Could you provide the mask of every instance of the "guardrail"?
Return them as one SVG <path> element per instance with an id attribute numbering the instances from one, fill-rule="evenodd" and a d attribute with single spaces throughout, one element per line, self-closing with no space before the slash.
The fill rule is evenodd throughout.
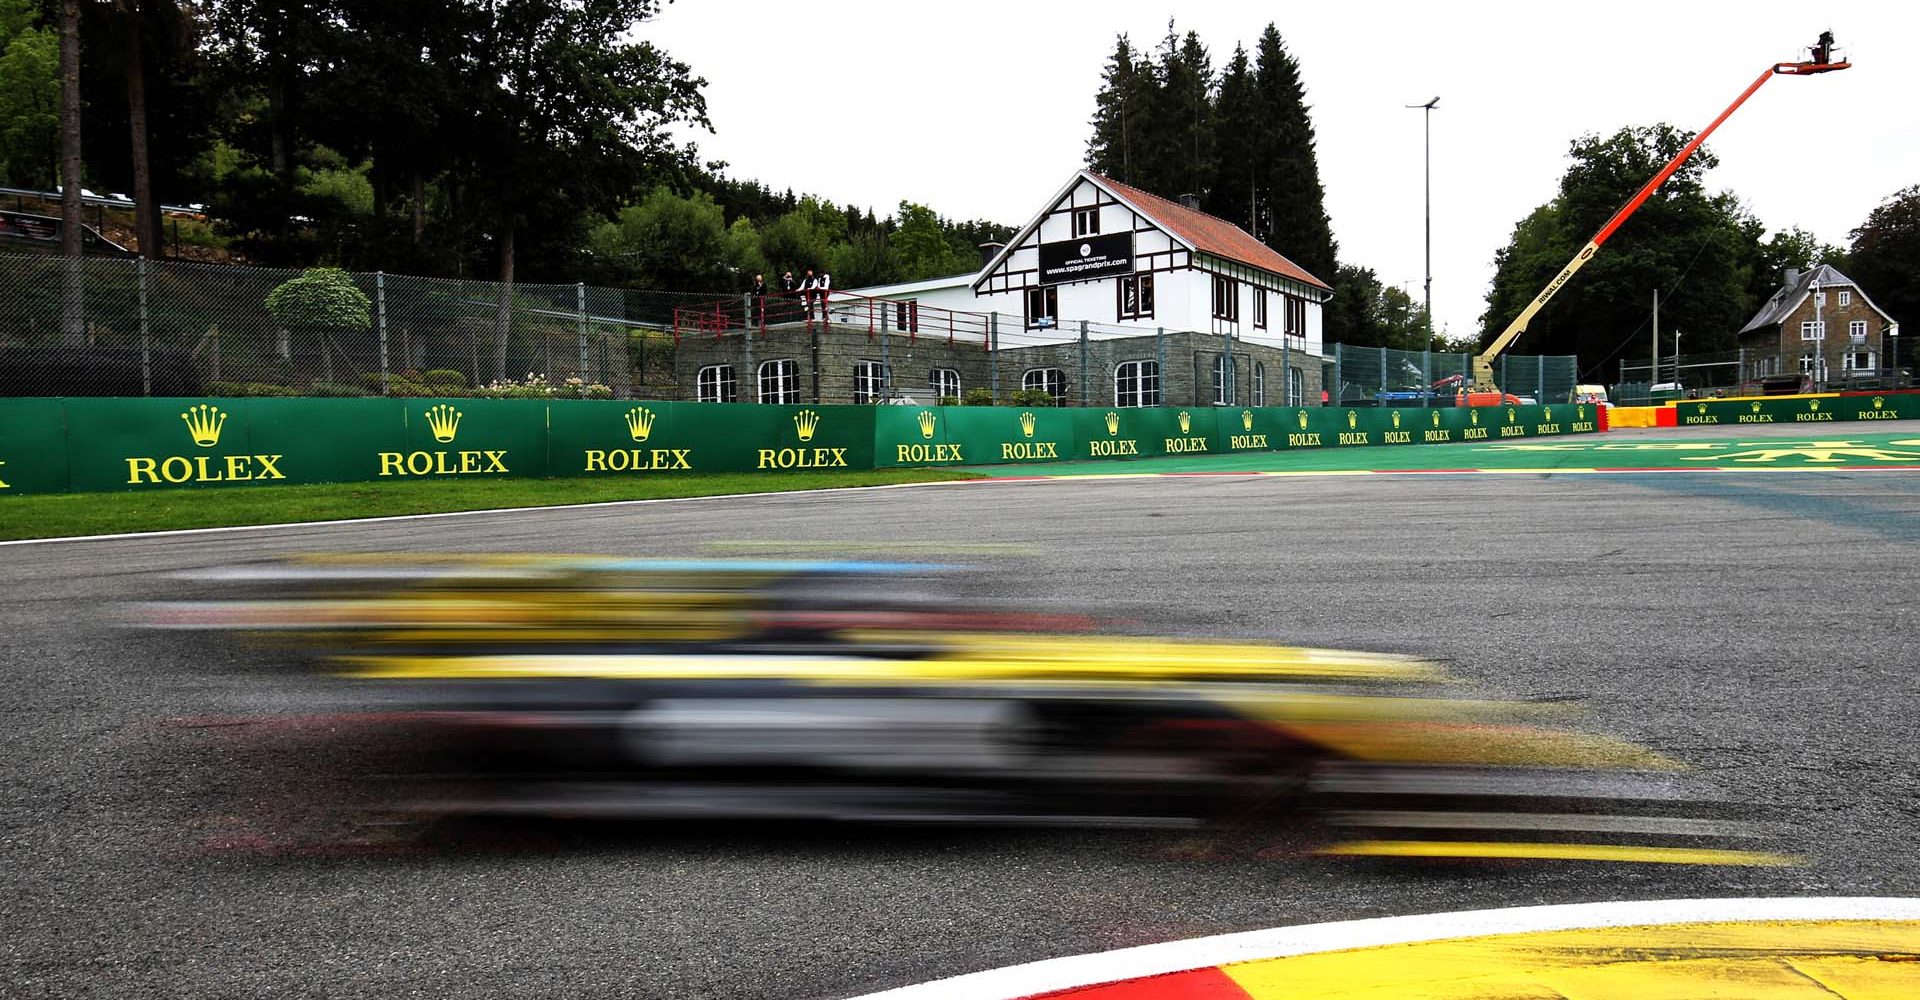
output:
<path id="1" fill-rule="evenodd" d="M 828 289 L 756 296 L 748 294 L 678 307 L 674 311 L 673 329 L 676 337 L 696 335 L 724 336 L 731 332 L 752 330 L 764 334 L 771 326 L 800 325 L 811 331 L 815 326 L 863 329 L 871 336 L 884 333 L 904 334 L 912 342 L 924 336 L 942 339 L 949 344 L 977 344 L 983 349 L 990 348 L 993 320 L 989 314 L 925 305 L 913 300 L 881 298 Z"/>

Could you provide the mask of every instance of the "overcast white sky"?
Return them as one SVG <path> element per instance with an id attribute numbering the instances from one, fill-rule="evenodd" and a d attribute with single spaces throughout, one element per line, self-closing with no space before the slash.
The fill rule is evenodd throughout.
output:
<path id="1" fill-rule="evenodd" d="M 1158 44 L 1170 13 L 1209 44 L 1217 68 L 1273 20 L 1301 65 L 1318 137 L 1319 163 L 1342 260 L 1362 264 L 1419 296 L 1422 277 L 1422 112 L 1401 107 L 1441 96 L 1433 121 L 1433 271 L 1436 326 L 1461 336 L 1476 329 L 1496 252 L 1524 214 L 1553 195 L 1570 139 L 1663 120 L 1692 131 L 1703 127 L 1767 65 L 1795 59 L 1829 26 L 1856 66 L 1846 72 L 1769 81 L 1708 143 L 1722 165 L 1707 176 L 1710 187 L 1735 190 L 1771 229 L 1799 226 L 1838 246 L 1886 195 L 1920 180 L 1920 4 L 1885 2 L 1770 2 L 1380 3 L 1255 4 L 1119 0 L 1100 3 L 1012 2 L 678 0 L 642 32 L 705 77 L 714 134 L 697 137 L 705 158 L 727 160 L 730 174 L 888 213 L 902 199 L 928 204 L 944 215 L 1022 225 L 1083 161 L 1095 93 L 1118 32 L 1145 49 Z"/>

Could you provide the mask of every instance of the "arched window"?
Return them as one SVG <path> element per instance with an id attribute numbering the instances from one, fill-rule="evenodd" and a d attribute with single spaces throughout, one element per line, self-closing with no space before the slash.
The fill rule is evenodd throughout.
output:
<path id="1" fill-rule="evenodd" d="M 696 401 L 701 402 L 735 402 L 737 397 L 737 380 L 735 367 L 731 365 L 714 365 L 700 368 L 697 373 L 696 388 Z"/>
<path id="2" fill-rule="evenodd" d="M 1114 377 L 1114 405 L 1118 407 L 1156 406 L 1161 404 L 1160 376 L 1158 362 L 1153 360 L 1136 360 L 1119 363 L 1116 367 Z"/>
<path id="3" fill-rule="evenodd" d="M 1022 390 L 1038 390 L 1047 392 L 1053 399 L 1056 405 L 1064 400 L 1066 393 L 1066 384 L 1063 370 L 1058 368 L 1037 368 L 1027 370 L 1022 377 Z"/>
<path id="4" fill-rule="evenodd" d="M 860 404 L 872 403 L 884 399 L 888 386 L 888 375 L 887 366 L 877 361 L 858 361 L 854 368 L 854 402 Z"/>
<path id="5" fill-rule="evenodd" d="M 788 404 L 800 402 L 797 366 L 793 359 L 777 359 L 761 363 L 758 370 L 758 399 L 763 403 Z"/>
<path id="6" fill-rule="evenodd" d="M 1253 365 L 1252 378 L 1252 405 L 1257 407 L 1266 405 L 1264 363 L 1256 361 Z"/>
<path id="7" fill-rule="evenodd" d="M 1304 396 L 1304 378 L 1302 369 L 1295 367 L 1288 370 L 1287 377 L 1287 399 L 1285 405 L 1292 406 L 1301 406 Z"/>
<path id="8" fill-rule="evenodd" d="M 961 394 L 960 376 L 956 368 L 935 368 L 930 371 L 928 383 L 936 401 L 947 397 L 958 398 Z"/>

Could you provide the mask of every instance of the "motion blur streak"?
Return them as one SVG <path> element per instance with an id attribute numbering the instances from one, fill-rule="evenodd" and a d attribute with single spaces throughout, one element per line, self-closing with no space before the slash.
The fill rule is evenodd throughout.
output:
<path id="1" fill-rule="evenodd" d="M 1011 608 L 955 596 L 980 579 L 953 565 L 809 560 L 649 560 L 570 556 L 404 556 L 325 555 L 218 569 L 190 577 L 205 599 L 137 605 L 140 624 L 235 637 L 267 682 L 299 669 L 310 718 L 346 701 L 355 709 L 299 731 L 363 762 L 356 812 L 366 816 L 724 817 L 939 823 L 1149 826 L 1293 822 L 1327 854 L 1376 857 L 1569 859 L 1701 864 L 1778 864 L 1784 859 L 1723 845 L 1761 836 L 1739 805 L 1714 801 L 1682 781 L 1677 763 L 1627 741 L 1557 727 L 1565 706 L 1464 700 L 1441 668 L 1413 657 L 1243 642 L 1086 635 L 1101 623 L 1074 609 Z M 289 727 L 258 727 L 287 740 Z"/>

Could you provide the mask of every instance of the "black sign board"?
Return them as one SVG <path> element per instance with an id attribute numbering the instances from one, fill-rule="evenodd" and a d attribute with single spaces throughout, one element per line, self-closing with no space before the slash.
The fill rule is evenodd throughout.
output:
<path id="1" fill-rule="evenodd" d="M 1074 240 L 1040 244 L 1038 248 L 1039 266 L 1039 283 L 1043 285 L 1089 280 L 1129 274 L 1134 271 L 1133 233 L 1125 233 L 1087 236 Z"/>

